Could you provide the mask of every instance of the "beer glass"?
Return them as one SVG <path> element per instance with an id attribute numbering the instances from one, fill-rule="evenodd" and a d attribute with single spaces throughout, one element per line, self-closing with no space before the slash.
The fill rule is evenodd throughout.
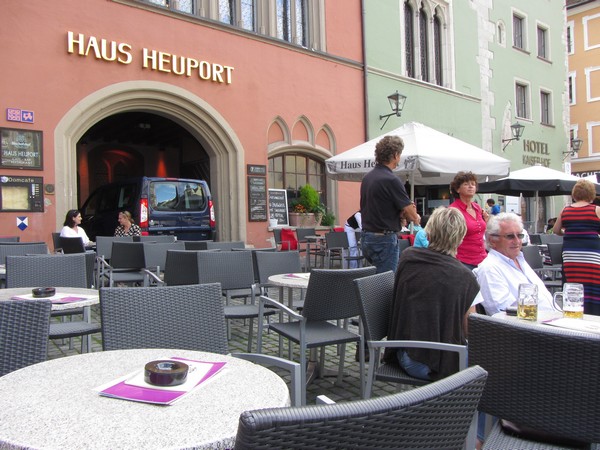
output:
<path id="1" fill-rule="evenodd" d="M 527 283 L 519 284 L 518 293 L 518 300 L 517 317 L 521 319 L 532 321 L 537 321 L 538 309 L 538 288 L 536 284 Z"/>
<path id="2" fill-rule="evenodd" d="M 562 291 L 554 293 L 553 300 L 555 308 L 563 312 L 563 317 L 566 318 L 583 319 L 584 311 L 584 289 L 582 284 L 576 283 L 564 283 Z M 560 302 L 556 300 L 559 296 L 562 301 Z"/>

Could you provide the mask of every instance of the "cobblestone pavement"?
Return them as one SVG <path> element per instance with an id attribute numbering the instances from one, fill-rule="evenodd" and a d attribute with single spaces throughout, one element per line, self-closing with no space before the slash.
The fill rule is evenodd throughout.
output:
<path id="1" fill-rule="evenodd" d="M 336 377 L 317 378 L 307 388 L 307 404 L 314 404 L 316 396 L 325 395 L 337 402 L 344 401 L 357 400 L 361 398 L 360 391 L 359 363 L 355 361 L 356 344 L 348 344 L 346 350 L 344 376 L 342 382 L 338 384 Z M 230 320 L 232 337 L 228 344 L 230 353 L 247 351 L 247 341 L 248 325 L 241 320 Z M 78 354 L 81 350 L 81 338 L 74 338 L 73 349 L 69 348 L 68 340 L 62 340 L 50 341 L 48 354 L 48 358 L 51 359 Z M 279 341 L 276 333 L 265 332 L 263 338 L 263 353 L 277 356 Z M 397 392 L 399 388 L 408 388 L 404 386 L 400 386 L 391 383 L 375 382 L 372 397 L 381 396 Z M 325 367 L 337 373 L 339 358 L 336 346 L 330 346 L 326 348 Z M 92 351 L 102 351 L 101 334 L 94 334 L 92 338 Z M 99 306 L 97 305 L 92 308 L 92 321 L 100 322 Z M 293 360 L 299 361 L 297 347 L 296 345 Z M 289 382 L 289 378 L 284 371 L 280 371 L 280 375 Z M 287 342 L 284 338 L 284 358 L 287 354 Z M 256 347 L 256 324 L 255 322 L 254 345 L 254 351 Z M 276 297 L 275 293 L 270 294 Z"/>

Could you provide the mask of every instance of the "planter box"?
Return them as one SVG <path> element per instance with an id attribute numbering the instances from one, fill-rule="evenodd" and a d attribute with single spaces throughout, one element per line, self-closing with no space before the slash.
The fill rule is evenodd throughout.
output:
<path id="1" fill-rule="evenodd" d="M 320 226 L 321 219 L 321 215 L 317 216 L 313 213 L 289 213 L 290 226 L 304 228 L 312 228 Z"/>

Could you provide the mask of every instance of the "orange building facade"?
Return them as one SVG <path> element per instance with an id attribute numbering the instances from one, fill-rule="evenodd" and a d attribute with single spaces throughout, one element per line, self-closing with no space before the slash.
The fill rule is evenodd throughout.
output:
<path id="1" fill-rule="evenodd" d="M 302 185 L 310 182 L 339 223 L 358 208 L 358 183 L 337 183 L 325 178 L 324 160 L 366 140 L 360 0 L 268 1 L 169 0 L 63 0 L 59 1 L 6 2 L 3 6 L 3 25 L 0 29 L 3 69 L 0 73 L 2 156 L 0 163 L 0 235 L 19 235 L 22 241 L 50 241 L 51 232 L 61 229 L 66 210 L 79 207 L 92 190 L 100 184 L 138 175 L 204 178 L 209 182 L 215 206 L 219 240 L 241 240 L 261 248 L 269 237 L 268 204 L 253 209 L 248 187 L 252 176 L 264 176 L 268 187 L 281 187 L 293 193 Z"/>

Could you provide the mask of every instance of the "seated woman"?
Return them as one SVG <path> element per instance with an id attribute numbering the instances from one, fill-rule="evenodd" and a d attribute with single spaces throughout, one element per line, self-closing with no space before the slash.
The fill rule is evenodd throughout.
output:
<path id="1" fill-rule="evenodd" d="M 425 228 L 429 242 L 428 248 L 410 247 L 402 252 L 396 274 L 395 289 L 387 340 L 417 340 L 466 345 L 468 313 L 476 311 L 472 304 L 479 291 L 479 286 L 472 272 L 456 259 L 456 251 L 466 233 L 466 222 L 461 212 L 455 208 L 440 207 L 433 212 Z M 397 358 L 402 368 L 410 375 L 425 380 L 437 380 L 459 371 L 458 357 L 455 353 L 424 349 L 410 348 L 408 349 L 387 349 L 383 359 L 387 361 Z"/>
<path id="2" fill-rule="evenodd" d="M 114 236 L 141 236 L 141 228 L 137 225 L 135 223 L 131 213 L 128 211 L 121 211 L 118 215 L 119 226 L 115 229 Z"/>
<path id="3" fill-rule="evenodd" d="M 82 217 L 80 211 L 76 209 L 72 209 L 67 212 L 63 226 L 60 233 L 60 237 L 79 237 L 82 239 L 84 246 L 89 247 L 94 245 L 94 242 L 90 241 L 90 240 L 83 228 L 79 226 L 82 221 Z"/>

